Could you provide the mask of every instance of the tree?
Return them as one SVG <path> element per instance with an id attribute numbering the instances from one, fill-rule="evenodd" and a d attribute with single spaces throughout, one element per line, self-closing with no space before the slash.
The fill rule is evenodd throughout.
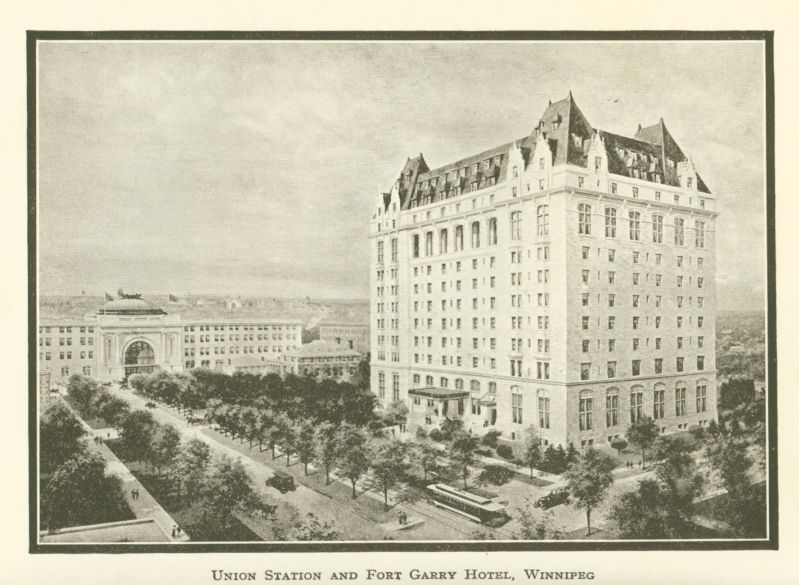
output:
<path id="1" fill-rule="evenodd" d="M 524 540 L 539 540 L 550 539 L 559 540 L 563 538 L 563 530 L 559 527 L 555 527 L 554 514 L 551 510 L 544 510 L 535 507 L 532 499 L 529 496 L 525 498 L 523 506 L 519 508 L 519 523 L 521 527 L 519 537 Z"/>
<path id="2" fill-rule="evenodd" d="M 628 446 L 628 441 L 623 438 L 619 437 L 613 439 L 610 444 L 611 448 L 615 450 L 621 455 L 622 451 Z"/>
<path id="3" fill-rule="evenodd" d="M 525 437 L 524 449 L 522 458 L 524 462 L 530 469 L 530 477 L 533 478 L 535 468 L 540 466 L 542 461 L 542 456 L 540 448 L 540 440 L 537 435 L 535 427 L 531 424 L 527 430 Z"/>
<path id="4" fill-rule="evenodd" d="M 388 425 L 398 425 L 403 426 L 406 422 L 409 411 L 407 406 L 404 402 L 399 401 L 389 404 L 384 413 L 384 419 Z"/>
<path id="5" fill-rule="evenodd" d="M 225 455 L 217 455 L 208 469 L 203 483 L 202 502 L 204 514 L 211 517 L 214 521 L 222 526 L 229 526 L 234 512 L 238 510 L 245 512 L 259 507 L 260 501 L 254 492 L 251 479 L 240 460 L 234 460 Z"/>
<path id="6" fill-rule="evenodd" d="M 470 433 L 461 429 L 453 433 L 450 445 L 450 457 L 453 462 L 457 464 L 461 471 L 465 490 L 467 487 L 467 480 L 470 466 L 475 462 L 475 451 L 478 447 L 478 439 Z"/>
<path id="7" fill-rule="evenodd" d="M 313 422 L 308 419 L 302 419 L 295 427 L 294 433 L 296 438 L 295 447 L 299 460 L 304 466 L 304 474 L 308 475 L 308 464 L 314 460 L 316 452 L 315 437 L 315 428 Z"/>
<path id="8" fill-rule="evenodd" d="M 298 524 L 295 529 L 294 538 L 299 541 L 333 541 L 338 539 L 338 531 L 335 530 L 333 522 L 321 522 L 316 515 L 312 513 L 307 513 L 305 522 Z"/>
<path id="9" fill-rule="evenodd" d="M 368 390 L 370 385 L 370 376 L 369 353 L 359 362 L 355 372 L 350 379 L 350 383 L 357 388 Z"/>
<path id="10" fill-rule="evenodd" d="M 78 411 L 85 417 L 90 418 L 93 416 L 92 407 L 100 388 L 96 381 L 80 374 L 73 374 L 69 379 L 67 385 L 67 394 L 71 402 Z"/>
<path id="11" fill-rule="evenodd" d="M 40 420 L 40 460 L 42 472 L 52 472 L 67 460 L 84 450 L 84 446 L 81 439 L 85 434 L 84 428 L 68 407 L 60 402 L 56 402 L 48 407 Z"/>
<path id="12" fill-rule="evenodd" d="M 388 491 L 397 486 L 404 475 L 406 468 L 406 454 L 407 450 L 405 444 L 396 439 L 380 439 L 375 441 L 371 451 L 371 467 L 373 477 L 378 488 L 383 491 L 384 499 L 384 509 L 388 511 Z"/>
<path id="13" fill-rule="evenodd" d="M 591 526 L 590 520 L 592 510 L 596 508 L 604 498 L 609 487 L 613 482 L 612 472 L 614 465 L 612 460 L 607 456 L 603 455 L 590 446 L 582 455 L 582 456 L 569 466 L 565 473 L 565 477 L 569 491 L 579 507 L 586 510 L 587 530 L 586 536 L 590 536 Z"/>
<path id="14" fill-rule="evenodd" d="M 125 400 L 117 396 L 113 396 L 106 392 L 102 393 L 109 397 L 97 408 L 97 414 L 109 424 L 117 428 L 130 411 L 130 406 Z"/>
<path id="15" fill-rule="evenodd" d="M 453 418 L 445 417 L 440 425 L 440 430 L 443 441 L 449 441 L 455 433 L 463 429 L 463 421 L 459 418 Z"/>
<path id="16" fill-rule="evenodd" d="M 753 460 L 747 455 L 747 443 L 743 438 L 727 434 L 719 434 L 706 450 L 708 461 L 719 476 L 727 494 L 726 502 L 724 506 L 724 515 L 736 536 L 753 537 L 765 535 L 766 523 L 766 514 L 765 501 L 757 487 L 753 486 L 749 474 Z"/>
<path id="17" fill-rule="evenodd" d="M 48 483 L 45 491 L 42 506 L 47 525 L 52 529 L 68 526 L 101 523 L 124 518 L 127 508 L 122 495 L 121 481 L 115 476 L 105 477 L 105 463 L 101 455 L 81 452 L 66 461 L 57 469 Z"/>
<path id="18" fill-rule="evenodd" d="M 282 450 L 286 457 L 286 465 L 290 466 L 290 457 L 293 453 L 295 448 L 297 439 L 295 431 L 295 427 L 293 421 L 284 415 L 279 415 L 274 421 L 277 445 Z"/>
<path id="19" fill-rule="evenodd" d="M 654 443 L 658 435 L 658 428 L 654 420 L 651 417 L 645 416 L 638 419 L 628 427 L 626 433 L 626 437 L 630 444 L 636 445 L 640 449 L 642 457 L 642 467 L 646 468 L 645 456 L 647 451 Z"/>
<path id="20" fill-rule="evenodd" d="M 719 410 L 732 410 L 739 406 L 748 404 L 754 400 L 756 395 L 754 383 L 754 380 L 750 379 L 732 378 L 727 382 L 722 384 L 719 390 L 719 395 L 718 404 Z"/>
<path id="21" fill-rule="evenodd" d="M 360 429 L 348 423 L 341 425 L 336 434 L 336 439 L 338 446 L 336 457 L 336 470 L 351 481 L 353 499 L 357 498 L 356 489 L 356 482 L 368 469 L 369 465 L 366 435 Z"/>
<path id="22" fill-rule="evenodd" d="M 185 487 L 188 500 L 192 500 L 195 495 L 201 492 L 211 457 L 209 445 L 200 439 L 192 438 L 183 445 L 176 459 L 172 474 L 180 489 L 182 483 Z"/>
<path id="23" fill-rule="evenodd" d="M 330 484 L 330 470 L 335 466 L 338 453 L 337 437 L 336 428 L 330 423 L 323 423 L 317 426 L 315 434 L 316 454 L 317 461 L 324 467 L 325 473 L 326 485 Z"/>
<path id="24" fill-rule="evenodd" d="M 414 459 L 423 471 L 424 480 L 427 481 L 428 473 L 438 469 L 438 451 L 432 441 L 426 438 L 417 440 L 414 446 Z"/>
<path id="25" fill-rule="evenodd" d="M 159 425 L 151 442 L 151 459 L 153 464 L 160 474 L 161 470 L 165 467 L 169 467 L 173 465 L 180 451 L 181 443 L 181 434 L 174 426 L 167 424 L 163 425 Z"/>
<path id="26" fill-rule="evenodd" d="M 128 383 L 130 387 L 134 389 L 137 393 L 143 394 L 145 389 L 145 383 L 148 376 L 141 374 L 132 374 L 128 379 Z"/>
<path id="27" fill-rule="evenodd" d="M 645 479 L 639 482 L 636 490 L 622 493 L 615 499 L 608 513 L 608 519 L 613 522 L 620 537 L 627 539 L 661 539 L 670 538 L 665 512 L 661 504 L 662 496 L 661 487 L 658 481 L 651 479 Z"/>
<path id="28" fill-rule="evenodd" d="M 138 409 L 130 412 L 122 421 L 120 427 L 120 434 L 127 454 L 133 459 L 139 462 L 145 461 L 149 458 L 152 438 L 157 426 L 152 414 L 148 411 Z"/>

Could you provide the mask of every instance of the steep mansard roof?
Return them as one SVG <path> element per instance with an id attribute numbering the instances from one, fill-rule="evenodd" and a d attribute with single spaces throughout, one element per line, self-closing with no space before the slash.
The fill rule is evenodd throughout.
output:
<path id="1" fill-rule="evenodd" d="M 685 160 L 686 156 L 666 128 L 662 118 L 657 124 L 644 128 L 639 128 L 633 139 L 593 128 L 579 108 L 570 92 L 567 98 L 554 103 L 550 102 L 534 131 L 529 135 L 512 142 L 495 147 L 447 165 L 430 170 L 422 155 L 407 160 L 399 179 L 400 200 L 403 210 L 414 204 L 426 204 L 442 200 L 477 188 L 481 188 L 505 181 L 508 151 L 515 146 L 520 146 L 526 166 L 538 140 L 546 140 L 553 154 L 553 165 L 571 164 L 587 168 L 587 155 L 592 136 L 596 131 L 603 138 L 608 155 L 608 168 L 611 173 L 652 181 L 659 178 L 661 183 L 678 187 L 677 164 Z M 697 187 L 700 192 L 711 193 L 701 177 L 697 174 Z M 476 175 L 472 169 L 476 163 L 478 167 Z"/>

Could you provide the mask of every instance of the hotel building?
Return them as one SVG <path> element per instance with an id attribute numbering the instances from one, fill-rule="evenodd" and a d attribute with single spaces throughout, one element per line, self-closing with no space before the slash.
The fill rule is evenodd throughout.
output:
<path id="1" fill-rule="evenodd" d="M 371 387 L 383 404 L 403 400 L 411 410 L 411 424 L 435 424 L 445 416 L 461 416 L 472 429 L 499 429 L 507 439 L 519 439 L 531 424 L 546 444 L 585 446 L 623 436 L 629 424 L 645 416 L 653 417 L 661 432 L 672 432 L 707 423 L 716 416 L 715 336 L 715 241 L 716 199 L 661 120 L 626 137 L 593 128 L 570 96 L 547 106 L 531 134 L 443 167 L 430 169 L 422 155 L 408 159 L 389 193 L 379 194 L 370 228 L 371 264 Z"/>
<path id="2" fill-rule="evenodd" d="M 168 314 L 161 308 L 137 295 L 130 295 L 108 301 L 94 314 L 85 315 L 82 319 L 43 320 L 39 326 L 39 373 L 48 373 L 53 382 L 65 382 L 73 373 L 80 373 L 104 381 L 120 380 L 134 373 L 149 373 L 158 368 L 177 372 L 199 367 L 219 369 L 228 372 L 238 370 L 253 370 L 250 359 L 245 368 L 239 363 L 242 356 L 251 357 L 264 362 L 273 360 L 300 347 L 302 326 L 300 321 L 244 318 L 240 320 L 191 320 Z"/>

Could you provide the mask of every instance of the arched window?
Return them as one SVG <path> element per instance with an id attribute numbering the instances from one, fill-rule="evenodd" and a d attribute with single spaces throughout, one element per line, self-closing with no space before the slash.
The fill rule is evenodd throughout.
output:
<path id="1" fill-rule="evenodd" d="M 589 204 L 581 203 L 578 206 L 578 234 L 591 235 L 591 207 Z"/>
<path id="2" fill-rule="evenodd" d="M 458 378 L 458 379 L 455 380 L 455 388 L 458 390 L 463 390 L 464 388 L 464 384 L 463 379 Z"/>
<path id="3" fill-rule="evenodd" d="M 490 218 L 488 224 L 488 245 L 496 245 L 498 240 L 497 237 L 497 222 L 496 218 Z"/>
<path id="4" fill-rule="evenodd" d="M 458 224 L 455 228 L 455 232 L 454 251 L 463 251 L 463 226 Z"/>
<path id="5" fill-rule="evenodd" d="M 617 210 L 611 207 L 605 207 L 605 237 L 616 238 L 617 215 Z"/>
<path id="6" fill-rule="evenodd" d="M 611 428 L 617 426 L 619 422 L 618 412 L 619 410 L 619 390 L 615 386 L 606 390 L 606 427 Z"/>
<path id="7" fill-rule="evenodd" d="M 448 233 L 447 229 L 443 229 L 440 231 L 439 244 L 439 254 L 446 254 L 448 251 Z"/>
<path id="8" fill-rule="evenodd" d="M 686 399 L 687 389 L 685 381 L 678 381 L 676 385 L 675 392 L 675 416 L 683 416 L 687 413 L 686 408 Z"/>
<path id="9" fill-rule="evenodd" d="M 434 379 L 432 375 L 428 375 L 427 377 L 426 375 L 426 386 L 429 387 L 433 387 L 434 385 Z"/>
<path id="10" fill-rule="evenodd" d="M 471 248 L 480 248 L 480 226 L 479 222 L 473 222 L 471 225 Z"/>
<path id="11" fill-rule="evenodd" d="M 472 380 L 470 383 L 470 389 L 472 393 L 476 393 L 479 394 L 481 389 L 481 385 L 479 381 L 477 380 Z"/>
<path id="12" fill-rule="evenodd" d="M 440 386 L 443 388 L 448 388 L 448 378 L 445 377 L 441 377 L 440 380 Z"/>
<path id="13" fill-rule="evenodd" d="M 512 422 L 518 424 L 523 424 L 522 390 L 519 386 L 511 386 L 512 412 Z"/>
<path id="14" fill-rule="evenodd" d="M 643 386 L 633 386 L 630 395 L 630 423 L 637 423 L 643 416 Z"/>
<path id="15" fill-rule="evenodd" d="M 414 385 L 419 385 L 421 382 L 421 375 L 419 374 L 414 374 L 413 377 L 413 381 Z"/>
<path id="16" fill-rule="evenodd" d="M 540 388 L 537 392 L 538 404 L 539 426 L 542 429 L 550 429 L 550 402 L 549 391 Z"/>
<path id="17" fill-rule="evenodd" d="M 658 420 L 664 418 L 665 414 L 665 392 L 666 386 L 662 383 L 656 383 L 654 387 L 653 398 L 653 419 Z"/>
<path id="18" fill-rule="evenodd" d="M 579 430 L 584 431 L 593 430 L 593 392 L 590 390 L 582 390 L 579 395 Z"/>

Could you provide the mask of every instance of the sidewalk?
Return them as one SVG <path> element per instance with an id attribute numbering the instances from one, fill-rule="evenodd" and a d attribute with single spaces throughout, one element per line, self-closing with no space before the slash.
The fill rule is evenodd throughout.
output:
<path id="1" fill-rule="evenodd" d="M 89 435 L 86 444 L 90 452 L 100 453 L 106 461 L 108 473 L 118 476 L 122 483 L 123 494 L 130 509 L 137 519 L 152 519 L 164 533 L 170 542 L 189 542 L 188 536 L 183 532 L 177 537 L 172 537 L 172 529 L 178 524 L 149 493 L 123 462 L 119 460 L 105 443 L 96 443 L 91 439 L 95 436 L 105 436 L 105 434 L 100 435 L 85 422 L 81 417 L 67 402 L 63 401 L 66 406 L 78 419 Z M 132 490 L 137 490 L 140 498 L 134 499 L 131 494 Z"/>

